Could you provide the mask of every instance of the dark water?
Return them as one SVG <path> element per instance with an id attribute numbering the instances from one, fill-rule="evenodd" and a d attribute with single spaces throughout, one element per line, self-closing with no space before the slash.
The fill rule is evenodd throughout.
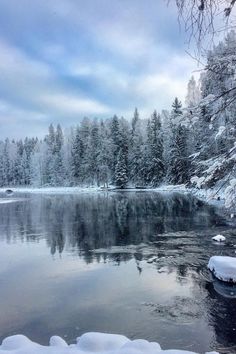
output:
<path id="1" fill-rule="evenodd" d="M 0 204 L 0 334 L 1 338 L 17 333 L 22 333 L 41 343 L 48 343 L 49 337 L 54 334 L 62 336 L 69 342 L 73 342 L 77 336 L 86 331 L 98 331 L 116 333 L 121 333 L 131 338 L 143 338 L 160 343 L 163 348 L 176 348 L 201 352 L 221 348 L 236 346 L 236 290 L 211 278 L 206 268 L 210 255 L 235 255 L 236 230 L 228 226 L 217 210 L 191 197 L 178 194 L 160 194 L 152 192 L 112 193 L 106 194 L 93 192 L 74 195 L 15 195 L 7 198 L 19 198 L 7 204 Z M 211 237 L 221 232 L 227 239 L 227 243 L 219 245 L 211 241 Z"/>

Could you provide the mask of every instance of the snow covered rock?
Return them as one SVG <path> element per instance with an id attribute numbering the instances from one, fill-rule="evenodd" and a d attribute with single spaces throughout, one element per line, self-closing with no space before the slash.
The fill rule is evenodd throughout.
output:
<path id="1" fill-rule="evenodd" d="M 63 339 L 57 336 L 51 337 L 49 346 L 43 346 L 33 342 L 23 335 L 14 335 L 3 340 L 2 345 L 0 345 L 0 354 L 75 354 L 196 354 L 192 352 L 180 350 L 162 350 L 159 344 L 154 342 L 150 342 L 140 339 L 131 341 L 126 337 L 121 335 L 100 333 L 92 333 L 86 333 L 77 339 L 77 344 L 68 345 Z M 215 352 L 205 353 L 208 354 L 219 354 Z"/>
<path id="2" fill-rule="evenodd" d="M 213 237 L 212 236 L 212 240 L 219 242 L 224 242 L 226 240 L 225 236 L 221 235 L 217 235 Z"/>
<path id="3" fill-rule="evenodd" d="M 236 283 L 236 259 L 235 257 L 221 256 L 215 256 L 211 257 L 208 264 L 208 268 L 212 271 L 216 278 L 223 281 L 228 282 Z"/>

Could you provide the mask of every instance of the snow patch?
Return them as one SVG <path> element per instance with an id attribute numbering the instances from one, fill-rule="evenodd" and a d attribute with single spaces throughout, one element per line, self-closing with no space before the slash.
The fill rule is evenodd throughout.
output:
<path id="1" fill-rule="evenodd" d="M 232 282 L 236 283 L 236 259 L 235 257 L 221 256 L 214 256 L 212 257 L 211 257 L 208 264 L 208 268 L 212 271 L 216 278 L 223 281 L 228 282 Z"/>
<path id="2" fill-rule="evenodd" d="M 222 235 L 217 235 L 213 237 L 212 236 L 212 240 L 219 242 L 223 242 L 227 239 Z"/>
<path id="3" fill-rule="evenodd" d="M 226 188 L 225 193 L 225 204 L 226 208 L 233 209 L 235 209 L 236 207 L 236 178 L 234 178 L 230 180 L 230 185 Z"/>
<path id="4" fill-rule="evenodd" d="M 166 354 L 197 354 L 189 351 L 179 350 L 162 350 L 159 344 L 155 342 L 150 342 L 140 339 L 131 341 L 126 337 L 122 335 L 101 333 L 95 332 L 89 332 L 91 333 L 86 333 L 77 339 L 77 343 L 69 345 L 61 338 L 57 336 L 51 337 L 49 346 L 43 346 L 31 341 L 31 340 L 22 335 L 14 335 L 3 340 L 2 345 L 0 345 L 0 354 L 5 354 L 6 352 L 9 354 L 80 354 Z M 215 352 L 205 353 L 208 354 L 219 354 Z"/>
<path id="5" fill-rule="evenodd" d="M 225 126 L 220 126 L 216 135 L 215 138 L 216 139 L 220 137 L 221 137 L 221 136 L 225 130 L 226 129 Z"/>

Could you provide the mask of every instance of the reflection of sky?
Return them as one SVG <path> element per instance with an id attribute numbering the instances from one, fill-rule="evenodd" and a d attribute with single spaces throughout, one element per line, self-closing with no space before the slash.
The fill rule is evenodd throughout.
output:
<path id="1" fill-rule="evenodd" d="M 61 257 L 55 256 L 51 258 L 43 240 L 37 243 L 15 243 L 8 245 L 1 241 L 0 274 L 1 287 L 0 300 L 0 325 L 1 335 L 5 336 L 17 332 L 22 332 L 39 341 L 47 341 L 49 336 L 53 334 L 68 335 L 69 341 L 84 331 L 92 330 L 122 333 L 135 338 L 145 337 L 151 340 L 162 340 L 166 346 L 166 329 L 176 337 L 173 341 L 173 346 L 177 337 L 177 325 L 169 323 L 162 325 L 154 315 L 150 315 L 151 309 L 142 305 L 144 302 L 165 304 L 174 297 L 191 297 L 191 289 L 193 285 L 191 279 L 184 287 L 176 281 L 176 274 L 158 273 L 153 266 L 143 263 L 141 276 L 138 272 L 134 260 L 115 266 L 110 262 L 106 263 L 93 263 L 88 265 L 79 258 L 72 257 L 64 253 Z M 181 345 L 190 339 L 186 336 Z M 168 346 L 172 344 L 168 339 Z M 190 326 L 192 331 L 195 326 Z"/>
<path id="2" fill-rule="evenodd" d="M 0 4 L 0 73 L 2 79 L 0 85 L 0 118 L 2 138 L 8 135 L 12 137 L 21 134 L 40 135 L 45 132 L 47 125 L 51 122 L 59 122 L 66 126 L 78 122 L 84 115 L 92 117 L 96 116 L 109 117 L 115 113 L 130 118 L 136 105 L 140 110 L 142 117 L 146 117 L 155 109 L 169 109 L 174 97 L 178 96 L 184 101 L 187 81 L 197 64 L 185 53 L 186 46 L 184 33 L 180 31 L 175 6 L 167 6 L 165 1 L 149 0 L 145 2 L 133 0 L 110 1 L 106 0 L 42 0 L 20 0 L 2 0 Z"/>

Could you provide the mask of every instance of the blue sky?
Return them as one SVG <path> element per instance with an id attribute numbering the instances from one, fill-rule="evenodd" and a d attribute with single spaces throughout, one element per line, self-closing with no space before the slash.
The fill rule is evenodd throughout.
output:
<path id="1" fill-rule="evenodd" d="M 154 109 L 160 110 L 169 108 L 175 96 L 184 101 L 188 80 L 197 64 L 184 52 L 187 48 L 183 32 L 179 28 L 176 9 L 174 5 L 167 6 L 167 0 L 22 0 L 1 0 L 0 5 L 0 120 L 1 128 L 0 137 L 42 136 L 51 122 L 60 123 L 65 127 L 73 125 L 80 121 L 84 116 L 109 118 L 116 113 L 130 119 L 136 106 L 139 110 L 142 118 L 147 118 Z"/>

